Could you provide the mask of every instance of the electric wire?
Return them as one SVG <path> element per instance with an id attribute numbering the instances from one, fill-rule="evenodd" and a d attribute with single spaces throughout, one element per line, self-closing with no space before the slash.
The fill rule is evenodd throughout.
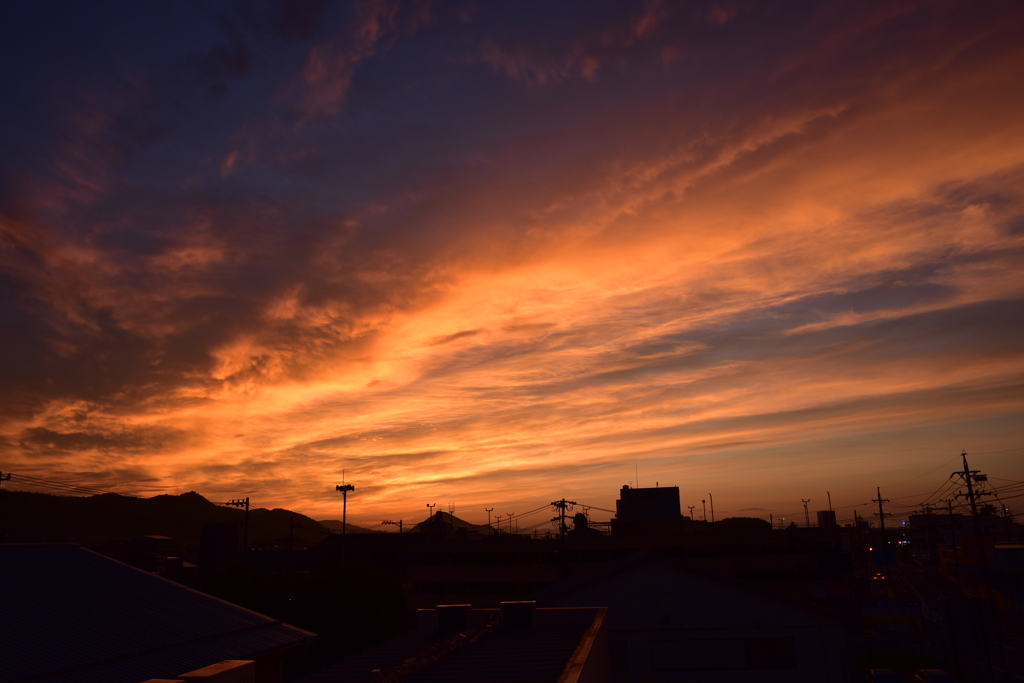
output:
<path id="1" fill-rule="evenodd" d="M 890 488 L 922 478 L 948 465 L 961 457 L 959 454 L 958 455 L 923 474 L 916 477 L 892 484 L 888 484 L 885 488 Z"/>

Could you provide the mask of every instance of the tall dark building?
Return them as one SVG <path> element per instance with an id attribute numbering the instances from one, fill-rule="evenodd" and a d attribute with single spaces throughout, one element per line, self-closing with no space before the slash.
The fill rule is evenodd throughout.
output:
<path id="1" fill-rule="evenodd" d="M 632 488 L 625 484 L 620 491 L 620 499 L 616 501 L 617 519 L 631 519 L 673 517 L 681 515 L 679 488 L 675 486 L 662 488 Z"/>
<path id="2" fill-rule="evenodd" d="M 616 502 L 616 516 L 612 521 L 612 534 L 647 534 L 678 530 L 684 520 L 681 514 L 679 488 L 675 486 L 662 488 L 633 488 L 625 484 L 620 491 L 620 498 Z"/>

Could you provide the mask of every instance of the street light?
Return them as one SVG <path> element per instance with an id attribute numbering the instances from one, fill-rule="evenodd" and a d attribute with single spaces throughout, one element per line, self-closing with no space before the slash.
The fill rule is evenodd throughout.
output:
<path id="1" fill-rule="evenodd" d="M 345 484 L 336 486 L 336 491 L 343 493 L 343 523 L 342 534 L 343 538 L 342 543 L 342 561 L 345 562 L 346 556 L 346 545 L 345 541 L 347 532 L 347 493 L 355 490 L 354 485 Z"/>

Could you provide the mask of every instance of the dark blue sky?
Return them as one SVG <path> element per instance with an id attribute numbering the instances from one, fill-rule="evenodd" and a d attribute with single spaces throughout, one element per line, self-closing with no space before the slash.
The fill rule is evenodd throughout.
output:
<path id="1" fill-rule="evenodd" d="M 851 497 L 968 449 L 1006 452 L 988 465 L 1013 469 L 1024 403 L 1021 278 L 1024 214 L 1023 10 L 1019 3 L 917 2 L 375 2 L 8 3 L 0 17 L 0 324 L 0 470 L 100 484 L 123 491 L 249 491 L 269 504 L 327 511 L 340 468 L 365 481 L 363 507 L 373 517 L 407 492 L 480 505 L 572 494 L 607 508 L 634 461 L 661 481 L 715 489 L 728 505 L 778 510 L 820 488 Z"/>

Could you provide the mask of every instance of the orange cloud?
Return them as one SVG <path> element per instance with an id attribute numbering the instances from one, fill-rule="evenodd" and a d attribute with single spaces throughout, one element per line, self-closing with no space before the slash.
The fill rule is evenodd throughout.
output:
<path id="1" fill-rule="evenodd" d="M 826 484 L 837 499 L 916 473 L 951 448 L 1011 448 L 1019 441 L 1024 355 L 1020 351 L 1024 188 L 1024 53 L 1000 22 L 907 3 L 887 8 L 819 9 L 774 20 L 718 3 L 677 14 L 656 3 L 629 8 L 628 16 L 524 41 L 521 27 L 487 25 L 487 11 L 454 19 L 379 2 L 362 4 L 324 39 L 299 47 L 287 75 L 268 85 L 265 109 L 220 130 L 180 175 L 160 174 L 167 150 L 149 152 L 158 184 L 132 183 L 105 161 L 102 186 L 87 198 L 36 204 L 24 216 L 3 218 L 2 256 L 14 304 L 4 312 L 24 333 L 13 341 L 1 444 L 5 469 L 115 481 L 114 472 L 134 472 L 154 484 L 213 494 L 251 494 L 256 503 L 333 517 L 340 471 L 357 485 L 354 519 L 420 515 L 426 501 L 532 509 L 564 494 L 607 509 L 637 461 L 644 477 L 753 507 L 776 510 Z M 754 30 L 757 21 L 777 21 L 778 34 Z M 216 153 L 234 133 L 237 152 Z M 437 58 L 438 43 L 461 46 Z M 1007 457 L 983 466 L 1013 468 Z"/>

